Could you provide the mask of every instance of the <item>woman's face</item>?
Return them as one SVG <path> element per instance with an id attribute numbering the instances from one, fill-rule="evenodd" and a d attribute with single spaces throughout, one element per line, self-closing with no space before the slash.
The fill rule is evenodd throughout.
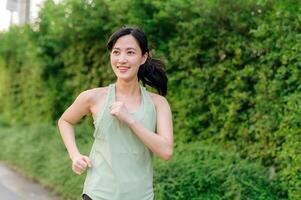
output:
<path id="1" fill-rule="evenodd" d="M 136 79 L 137 75 L 140 65 L 144 64 L 147 58 L 147 54 L 146 52 L 143 56 L 139 45 L 135 38 L 131 35 L 127 35 L 120 37 L 116 42 L 110 54 L 111 66 L 118 79 L 122 79 L 127 81 L 129 80 Z"/>

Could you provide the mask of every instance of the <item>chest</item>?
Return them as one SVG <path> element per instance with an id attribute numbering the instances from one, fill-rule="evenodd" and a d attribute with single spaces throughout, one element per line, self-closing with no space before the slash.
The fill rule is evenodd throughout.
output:
<path id="1" fill-rule="evenodd" d="M 127 97 L 126 98 L 124 97 L 116 96 L 116 101 L 120 101 L 123 102 L 128 111 L 128 112 L 132 113 L 134 112 L 138 112 L 140 108 L 142 105 L 142 98 L 141 96 Z"/>
<path id="2" fill-rule="evenodd" d="M 128 98 L 120 97 L 116 96 L 116 101 L 120 101 L 124 103 L 126 108 L 127 108 L 128 112 L 132 113 L 136 112 L 141 108 L 142 104 L 142 97 L 140 96 Z M 96 121 L 97 116 L 101 111 L 104 107 L 106 97 L 107 93 L 106 95 L 100 96 L 97 97 L 93 102 L 92 106 L 90 107 L 90 111 L 92 115 L 93 120 Z"/>

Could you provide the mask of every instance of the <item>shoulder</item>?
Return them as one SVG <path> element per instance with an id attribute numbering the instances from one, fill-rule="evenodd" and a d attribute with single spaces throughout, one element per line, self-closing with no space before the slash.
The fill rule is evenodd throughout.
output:
<path id="1" fill-rule="evenodd" d="M 94 105 L 96 101 L 102 98 L 107 95 L 108 90 L 108 86 L 104 87 L 100 87 L 88 89 L 81 92 L 80 93 L 77 98 L 78 99 L 82 100 L 80 101 L 86 101 L 84 102 L 91 104 L 89 105 Z"/>
<path id="2" fill-rule="evenodd" d="M 154 105 L 156 109 L 163 108 L 161 107 L 169 108 L 169 104 L 166 98 L 165 97 L 155 93 L 149 92 L 147 93 L 149 94 Z"/>

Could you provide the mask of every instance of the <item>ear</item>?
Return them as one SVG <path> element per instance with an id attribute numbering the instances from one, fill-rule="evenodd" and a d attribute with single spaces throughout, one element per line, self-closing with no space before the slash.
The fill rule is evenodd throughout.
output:
<path id="1" fill-rule="evenodd" d="M 148 52 L 146 52 L 142 57 L 141 65 L 143 65 L 146 61 L 148 57 Z"/>

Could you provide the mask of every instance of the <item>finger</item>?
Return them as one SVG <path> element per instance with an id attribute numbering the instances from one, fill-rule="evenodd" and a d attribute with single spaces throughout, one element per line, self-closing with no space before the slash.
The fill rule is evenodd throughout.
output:
<path id="1" fill-rule="evenodd" d="M 87 163 L 85 167 L 76 165 L 74 167 L 76 170 L 77 171 L 81 173 L 82 173 L 86 170 L 87 166 L 88 168 Z"/>
<path id="2" fill-rule="evenodd" d="M 74 172 L 78 175 L 81 175 L 82 173 L 78 171 Z"/>
<path id="3" fill-rule="evenodd" d="M 117 105 L 118 103 L 118 101 L 111 103 L 110 107 L 113 107 Z"/>
<path id="4" fill-rule="evenodd" d="M 77 174 L 80 175 L 82 171 L 82 170 L 75 166 L 73 171 Z"/>
<path id="5" fill-rule="evenodd" d="M 112 103 L 110 106 L 110 110 L 114 110 L 116 107 L 117 106 L 116 103 Z"/>
<path id="6" fill-rule="evenodd" d="M 118 114 L 120 110 L 120 108 L 116 106 L 115 106 L 111 108 L 110 113 L 114 115 Z"/>
<path id="7" fill-rule="evenodd" d="M 74 166 L 73 165 L 72 170 L 73 172 L 78 175 L 81 175 L 81 173 L 79 169 L 78 169 Z"/>
<path id="8" fill-rule="evenodd" d="M 83 157 L 83 158 L 87 164 L 89 168 L 90 167 L 92 166 L 90 158 L 86 156 Z"/>
<path id="9" fill-rule="evenodd" d="M 78 170 L 82 171 L 85 170 L 85 167 L 84 167 L 80 165 L 75 165 L 74 167 Z"/>
<path id="10" fill-rule="evenodd" d="M 76 168 L 76 172 L 77 171 L 81 174 L 87 169 L 85 168 L 86 169 L 80 168 Z"/>
<path id="11" fill-rule="evenodd" d="M 81 166 L 73 165 L 72 168 L 74 172 L 79 173 L 83 172 L 84 170 Z"/>
<path id="12" fill-rule="evenodd" d="M 116 115 L 117 110 L 116 109 L 112 109 L 111 108 L 110 113 L 114 115 L 115 113 Z"/>
<path id="13" fill-rule="evenodd" d="M 78 160 L 77 160 L 76 164 L 80 165 L 84 167 L 86 166 L 86 163 L 83 156 Z"/>
<path id="14" fill-rule="evenodd" d="M 85 169 L 87 167 L 87 163 L 85 161 L 83 157 L 81 159 L 76 161 L 75 165 L 80 168 L 83 169 Z"/>

